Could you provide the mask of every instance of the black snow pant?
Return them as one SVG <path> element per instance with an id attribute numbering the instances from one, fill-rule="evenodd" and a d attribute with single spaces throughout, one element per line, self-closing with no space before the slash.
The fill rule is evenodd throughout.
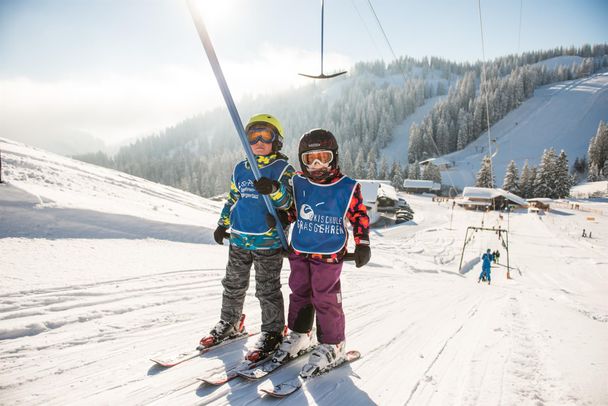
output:
<path id="1" fill-rule="evenodd" d="M 221 319 L 236 325 L 242 313 L 244 302 L 249 285 L 251 264 L 255 267 L 256 295 L 260 303 L 262 324 L 261 330 L 269 332 L 282 332 L 285 324 L 284 303 L 281 287 L 280 274 L 283 261 L 282 249 L 260 250 L 247 250 L 230 244 L 229 251 L 229 259 L 226 269 L 226 274 L 222 282 L 224 288 L 221 315 Z"/>

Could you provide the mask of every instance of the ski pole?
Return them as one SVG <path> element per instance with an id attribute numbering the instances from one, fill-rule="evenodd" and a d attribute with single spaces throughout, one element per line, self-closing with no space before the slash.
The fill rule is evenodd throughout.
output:
<path id="1" fill-rule="evenodd" d="M 212 68 L 233 122 L 245 151 L 256 181 L 260 179 L 261 175 L 254 156 L 250 146 L 237 109 L 224 76 L 212 43 L 203 20 L 201 16 L 197 13 L 192 0 L 187 0 L 187 4 L 195 26 Z M 277 226 L 282 224 L 268 195 L 261 195 L 269 213 L 275 218 Z M 278 226 L 276 229 L 284 249 L 288 249 L 287 240 L 282 227 Z"/>

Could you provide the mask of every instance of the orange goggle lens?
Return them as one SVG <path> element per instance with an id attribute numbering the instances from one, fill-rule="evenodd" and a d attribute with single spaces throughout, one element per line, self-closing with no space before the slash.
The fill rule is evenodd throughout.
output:
<path id="1" fill-rule="evenodd" d="M 271 143 L 274 141 L 275 137 L 274 133 L 271 129 L 267 128 L 253 128 L 248 131 L 247 135 L 249 143 L 253 145 L 260 141 L 264 143 Z"/>
<path id="2" fill-rule="evenodd" d="M 303 153 L 301 157 L 304 164 L 308 166 L 313 165 L 317 161 L 322 165 L 329 165 L 333 160 L 333 152 L 328 150 L 324 150 L 322 151 L 312 151 Z"/>

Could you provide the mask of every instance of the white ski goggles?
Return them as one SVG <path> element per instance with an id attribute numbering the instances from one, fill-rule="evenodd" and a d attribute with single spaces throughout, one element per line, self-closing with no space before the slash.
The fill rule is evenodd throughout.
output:
<path id="1" fill-rule="evenodd" d="M 310 167 L 316 164 L 325 167 L 329 167 L 334 158 L 333 152 L 330 150 L 315 150 L 302 153 L 301 158 L 302 162 L 308 167 Z"/>

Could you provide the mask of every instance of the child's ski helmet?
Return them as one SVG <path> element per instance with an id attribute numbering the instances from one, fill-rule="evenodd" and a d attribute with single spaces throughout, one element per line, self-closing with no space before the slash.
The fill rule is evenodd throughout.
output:
<path id="1" fill-rule="evenodd" d="M 302 171 L 306 177 L 309 177 L 318 179 L 329 176 L 331 171 L 332 172 L 339 168 L 338 163 L 338 144 L 334 135 L 329 131 L 320 128 L 318 129 L 313 129 L 303 135 L 300 140 L 298 151 L 298 157 Z M 304 163 L 302 159 L 302 154 L 316 150 L 330 150 L 333 154 L 333 159 L 330 165 L 330 171 L 320 177 L 318 176 L 311 176 L 306 165 Z"/>
<path id="2" fill-rule="evenodd" d="M 276 137 L 273 143 L 273 151 L 275 152 L 280 151 L 283 145 L 283 128 L 281 124 L 277 118 L 269 114 L 257 114 L 252 116 L 251 116 L 245 128 L 246 133 L 251 127 L 257 124 L 267 125 L 273 129 L 276 133 Z"/>

